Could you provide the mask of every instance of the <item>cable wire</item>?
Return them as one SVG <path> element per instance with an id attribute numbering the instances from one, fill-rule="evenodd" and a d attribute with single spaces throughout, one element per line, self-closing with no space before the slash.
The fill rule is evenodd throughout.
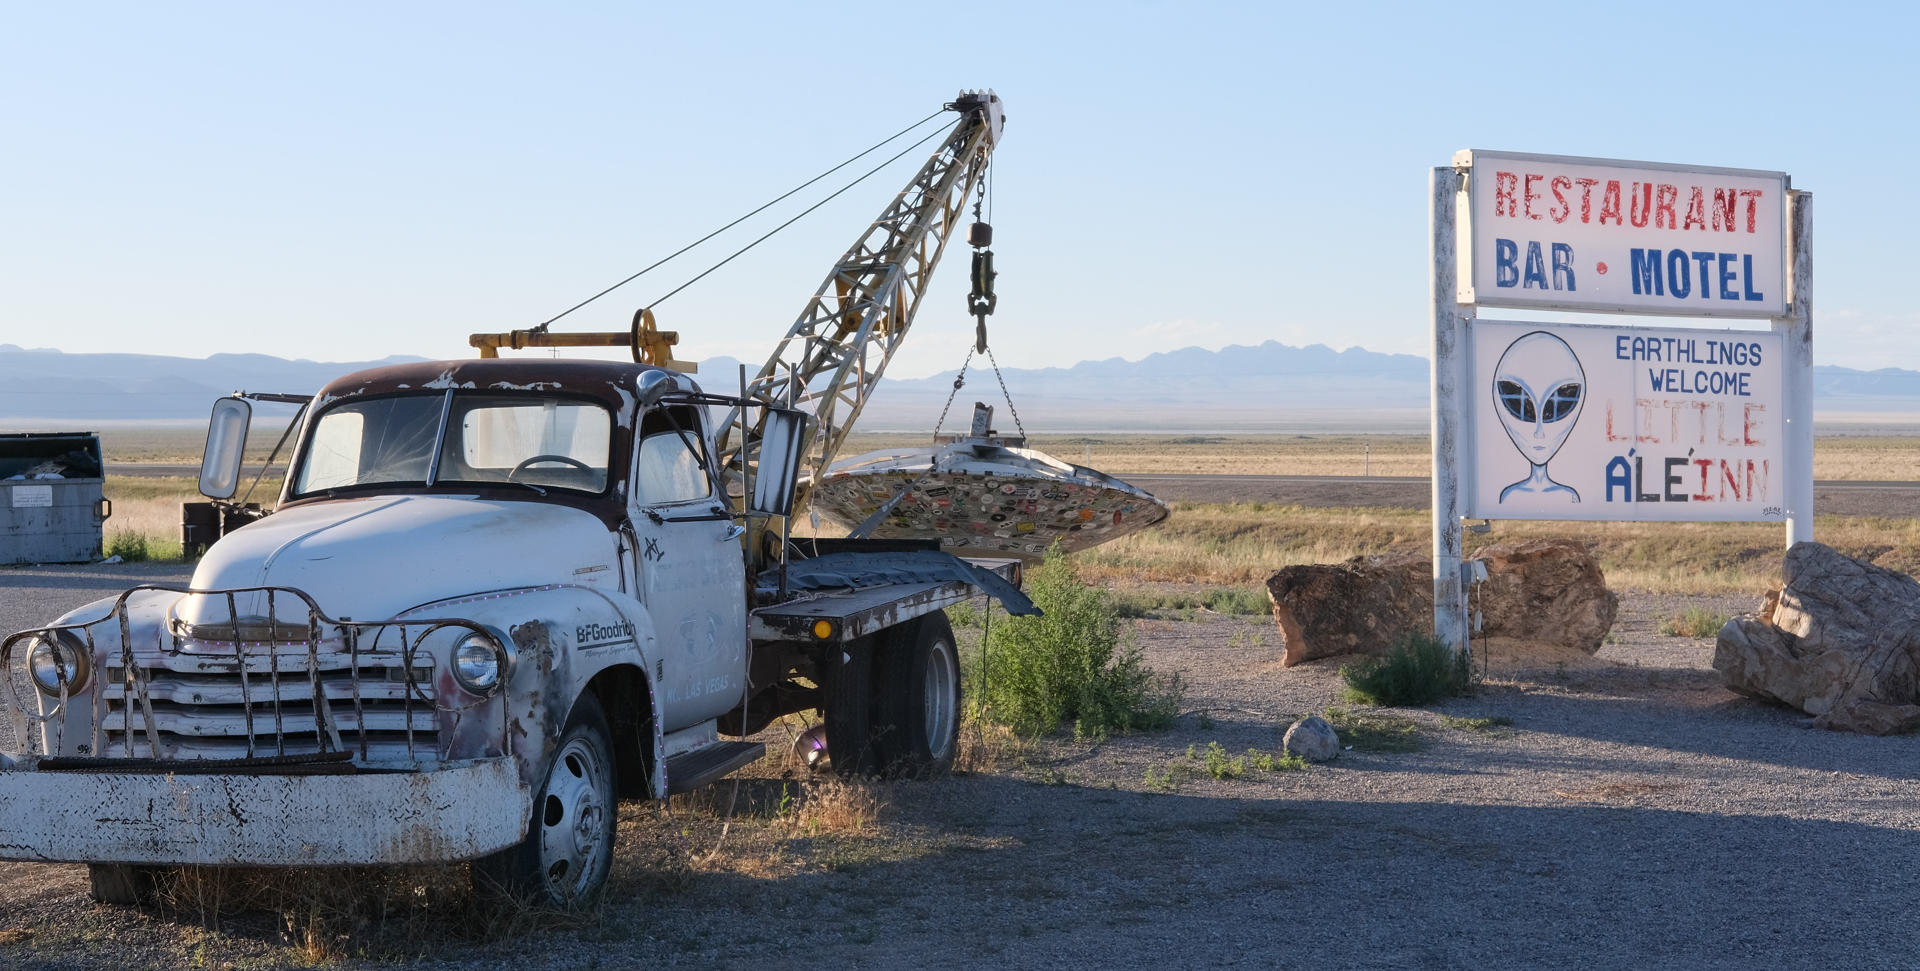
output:
<path id="1" fill-rule="evenodd" d="M 726 231 L 755 216 L 813 184 L 945 113 L 945 107 L 937 111 L 799 185 L 783 194 L 687 245 L 535 326 L 534 331 L 543 330 L 553 323 L 593 302 Z"/>
<path id="2" fill-rule="evenodd" d="M 799 220 L 926 143 L 934 138 L 943 134 L 943 130 L 936 130 L 882 163 L 727 257 L 653 301 L 644 306 L 651 309 L 700 280 Z"/>

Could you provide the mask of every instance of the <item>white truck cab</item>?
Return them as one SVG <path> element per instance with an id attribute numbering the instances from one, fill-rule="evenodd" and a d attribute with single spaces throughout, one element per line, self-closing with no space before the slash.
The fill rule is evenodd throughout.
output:
<path id="1" fill-rule="evenodd" d="M 0 817 L 10 821 L 0 858 L 91 863 L 98 898 L 134 901 L 157 868 L 180 865 L 306 866 L 472 860 L 483 881 L 563 906 L 598 892 L 608 875 L 619 796 L 663 797 L 713 781 L 764 754 L 748 737 L 785 713 L 822 708 L 835 768 L 856 772 L 941 770 L 953 760 L 960 698 L 959 662 L 941 607 L 989 591 L 1018 613 L 1033 610 L 1017 590 L 1017 562 L 976 564 L 912 544 L 822 542 L 804 552 L 742 550 L 746 508 L 722 484 L 710 414 L 743 402 L 704 394 L 686 374 L 649 366 L 586 361 L 494 359 L 403 364 L 352 373 L 325 386 L 305 408 L 277 512 L 220 538 L 199 563 L 187 589 L 142 585 L 0 641 L 0 704 L 13 719 L 16 752 L 0 752 Z M 202 488 L 231 497 L 248 415 L 238 396 L 216 406 Z M 796 468 L 762 462 L 762 476 L 789 497 Z M 805 420 L 797 413 L 766 409 L 769 423 Z"/>

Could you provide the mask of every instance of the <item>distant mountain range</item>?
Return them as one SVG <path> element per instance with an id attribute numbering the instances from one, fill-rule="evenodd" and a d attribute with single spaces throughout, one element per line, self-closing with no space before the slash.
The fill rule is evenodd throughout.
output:
<path id="1" fill-rule="evenodd" d="M 1192 347 L 1150 355 L 1136 362 L 1114 357 L 1061 368 L 1004 369 L 1002 376 L 1021 420 L 1032 431 L 1384 431 L 1416 433 L 1427 428 L 1429 365 L 1424 357 L 1313 345 L 1299 348 L 1271 341 L 1213 351 Z M 312 391 L 348 370 L 423 359 L 398 355 L 374 361 L 319 362 L 250 354 L 218 354 L 205 358 L 128 354 L 72 354 L 0 343 L 0 426 L 18 426 L 33 419 L 116 421 L 196 419 L 204 417 L 213 399 L 237 389 L 261 391 Z M 858 424 L 867 431 L 929 431 L 952 395 L 945 428 L 966 427 L 974 400 L 996 407 L 994 427 L 1010 433 L 1015 425 L 991 368 L 974 366 L 956 395 L 953 370 L 922 379 L 883 379 Z M 1825 415 L 1920 415 L 1920 371 L 1886 368 L 1867 372 L 1835 366 L 1815 366 L 1816 411 Z M 700 365 L 708 386 L 720 392 L 734 387 L 739 361 L 715 357 Z"/>
<path id="2" fill-rule="evenodd" d="M 339 363 L 289 360 L 267 355 L 222 353 L 203 358 L 132 354 L 71 354 L 49 349 L 26 349 L 10 344 L 0 344 L 0 423 L 18 424 L 20 419 L 42 418 L 121 421 L 205 418 L 214 399 L 237 390 L 312 393 L 333 378 L 352 370 L 425 359 L 394 355 L 380 360 Z"/>

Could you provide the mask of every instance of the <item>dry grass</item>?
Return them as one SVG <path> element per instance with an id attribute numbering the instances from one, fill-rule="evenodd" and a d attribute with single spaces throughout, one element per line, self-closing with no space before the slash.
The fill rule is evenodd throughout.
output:
<path id="1" fill-rule="evenodd" d="M 110 468 L 113 463 L 122 462 L 179 464 L 200 462 L 206 441 L 205 423 L 190 422 L 157 426 L 115 426 L 102 428 L 99 432 L 103 454 Z M 284 432 L 287 415 L 267 415 L 266 408 L 280 409 L 284 406 L 255 404 L 255 417 L 250 427 L 245 455 L 249 466 L 255 467 L 267 457 Z"/>
<path id="2" fill-rule="evenodd" d="M 1037 434 L 1030 437 L 1030 446 L 1066 461 L 1090 465 L 1113 474 L 1187 473 L 1197 469 L 1234 474 L 1425 476 L 1431 471 L 1430 449 L 1426 435 L 1299 434 Z M 1816 429 L 1815 476 L 1820 479 L 1920 481 L 1920 437 L 1851 433 L 1867 426 L 1849 426 L 1843 433 Z M 196 463 L 200 460 L 205 435 L 203 427 L 112 428 L 100 433 L 108 466 L 118 462 Z M 842 449 L 845 457 L 873 450 L 926 444 L 929 436 L 893 433 L 865 434 L 855 432 Z M 279 421 L 262 417 L 249 437 L 247 457 L 250 470 L 263 460 L 278 439 Z"/>
<path id="3" fill-rule="evenodd" d="M 1232 504 L 1174 503 L 1174 513 L 1165 523 L 1076 555 L 1088 578 L 1232 584 L 1260 583 L 1282 566 L 1334 562 L 1354 556 L 1427 549 L 1430 527 L 1426 511 L 1384 508 L 1316 508 L 1260 503 Z"/>
<path id="4" fill-rule="evenodd" d="M 555 914 L 512 901 L 482 900 L 471 892 L 468 867 L 462 863 L 430 866 L 281 869 L 185 867 L 163 871 L 155 888 L 154 906 L 164 916 L 193 923 L 217 936 L 228 931 L 274 942 L 302 965 L 327 964 L 353 958 L 400 959 L 417 958 L 454 944 L 509 940 L 548 926 L 587 923 L 598 917 L 593 907 L 572 914 Z"/>
<path id="5" fill-rule="evenodd" d="M 1029 746 L 1006 726 L 982 718 L 969 716 L 963 720 L 959 734 L 959 748 L 956 754 L 953 771 L 957 774 L 987 774 L 1025 762 Z"/>
<path id="6" fill-rule="evenodd" d="M 1214 511 L 1243 507 L 1182 505 L 1173 522 L 1105 546 L 1082 560 L 1097 575 L 1152 580 L 1207 579 L 1232 583 L 1258 582 L 1276 568 L 1296 563 L 1333 561 L 1357 554 L 1417 549 L 1430 531 L 1425 511 L 1356 508 L 1314 510 L 1308 523 L 1296 507 L 1244 507 L 1267 517 Z M 1425 476 L 1431 467 L 1425 436 L 1387 435 L 1036 435 L 1031 445 L 1064 460 L 1085 463 L 1114 474 L 1186 473 L 1198 469 L 1224 474 L 1352 475 Z M 161 558 L 178 557 L 179 503 L 200 498 L 191 478 L 109 476 L 105 487 L 116 511 L 106 530 L 143 536 Z M 1816 440 L 1815 477 L 1821 479 L 1920 481 L 1920 436 L 1826 435 Z M 197 461 L 198 430 L 157 429 L 148 434 L 125 430 L 106 434 L 107 461 Z M 1745 582 L 1743 568 L 1726 575 L 1728 564 L 1710 563 L 1702 585 L 1686 587 L 1684 574 L 1703 565 L 1694 561 L 1666 569 L 1629 553 L 1619 561 L 1621 583 L 1643 589 L 1714 590 Z M 1553 534 L 1583 539 L 1599 527 L 1509 522 L 1498 530 L 1503 536 Z M 925 436 L 855 434 L 842 454 L 924 443 Z M 279 479 L 262 481 L 252 497 L 270 507 L 279 492 Z M 1764 552 L 1776 548 L 1775 539 L 1746 543 Z M 804 517 L 794 525 L 798 536 L 812 533 Z M 254 441 L 263 460 L 271 435 Z M 1629 548 L 1640 542 L 1629 535 L 1616 540 Z M 1778 530 L 1774 527 L 1714 527 L 1720 529 Z M 1858 544 L 1869 548 L 1877 542 L 1861 535 Z"/>
<path id="7" fill-rule="evenodd" d="M 1432 466 L 1427 436 L 1335 434 L 1319 435 L 1031 435 L 1029 445 L 1065 461 L 1089 465 L 1112 474 L 1183 474 L 1201 470 L 1221 474 L 1427 476 Z M 1920 437 L 1871 434 L 1841 434 L 1816 431 L 1814 475 L 1817 479 L 1920 481 Z M 856 435 L 847 442 L 843 454 L 924 444 L 928 437 L 896 434 Z"/>
<path id="8" fill-rule="evenodd" d="M 1164 524 L 1077 555 L 1087 576 L 1118 582 L 1259 583 L 1281 567 L 1306 563 L 1333 563 L 1353 556 L 1395 553 L 1426 555 L 1430 550 L 1430 521 L 1425 510 L 1358 508 L 1312 508 L 1257 504 L 1175 504 L 1175 514 Z M 1782 526 L 1775 524 L 1647 523 L 1546 523 L 1498 522 L 1489 534 L 1468 534 L 1468 554 L 1489 543 L 1554 538 L 1584 543 L 1599 557 L 1610 586 L 1618 589 L 1666 593 L 1758 592 L 1777 581 L 1784 540 Z M 1815 535 L 1842 552 L 1904 573 L 1920 572 L 1920 519 L 1824 516 L 1816 519 Z"/>
<path id="9" fill-rule="evenodd" d="M 105 544 L 110 550 L 134 537 L 143 540 L 152 559 L 179 559 L 181 547 L 181 502 L 201 498 L 193 481 L 185 478 L 165 477 L 151 478 L 124 476 L 108 476 L 104 484 L 104 494 L 112 503 L 112 515 L 104 527 Z"/>
<path id="10" fill-rule="evenodd" d="M 104 495 L 113 503 L 112 515 L 104 527 L 105 544 L 111 551 L 118 541 L 123 544 L 135 539 L 143 541 L 152 560 L 178 560 L 181 555 L 181 503 L 202 500 L 196 480 L 184 477 L 155 477 L 108 475 L 103 486 Z M 251 500 L 271 509 L 279 494 L 280 478 L 268 477 L 253 489 Z M 245 493 L 254 480 L 249 476 L 243 480 L 241 492 Z"/>

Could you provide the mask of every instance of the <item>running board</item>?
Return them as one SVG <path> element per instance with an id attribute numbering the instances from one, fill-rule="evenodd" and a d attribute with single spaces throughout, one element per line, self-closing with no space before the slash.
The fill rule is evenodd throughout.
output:
<path id="1" fill-rule="evenodd" d="M 766 750 L 765 744 L 760 742 L 737 741 L 716 743 L 669 758 L 666 763 L 666 774 L 669 794 L 689 792 L 717 781 L 739 768 L 763 757 Z"/>

